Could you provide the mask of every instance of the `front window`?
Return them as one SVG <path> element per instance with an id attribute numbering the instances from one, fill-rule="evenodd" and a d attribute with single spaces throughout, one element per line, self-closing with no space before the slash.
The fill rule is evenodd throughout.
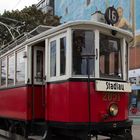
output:
<path id="1" fill-rule="evenodd" d="M 94 74 L 94 44 L 95 46 L 94 41 L 94 32 L 89 30 L 90 31 L 86 30 L 76 30 L 74 31 L 73 32 L 73 44 L 72 48 L 73 56 L 72 55 L 73 59 L 73 75 L 87 76 L 89 74 L 93 76 Z"/>
<path id="2" fill-rule="evenodd" d="M 99 63 L 100 67 L 100 77 L 107 78 L 117 78 L 122 79 L 122 65 L 121 52 L 120 39 L 117 39 L 106 35 L 100 34 L 100 65 Z"/>

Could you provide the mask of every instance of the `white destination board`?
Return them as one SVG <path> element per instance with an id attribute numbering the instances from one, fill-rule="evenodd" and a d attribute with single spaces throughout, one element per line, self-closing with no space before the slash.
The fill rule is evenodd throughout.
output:
<path id="1" fill-rule="evenodd" d="M 131 88 L 131 84 L 129 83 L 122 82 L 118 82 L 106 81 L 96 80 L 96 91 L 100 91 L 113 92 L 131 92 L 132 91 Z"/>

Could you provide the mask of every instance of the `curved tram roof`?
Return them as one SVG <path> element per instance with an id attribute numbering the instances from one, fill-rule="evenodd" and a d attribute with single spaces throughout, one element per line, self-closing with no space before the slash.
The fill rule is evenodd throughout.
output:
<path id="1" fill-rule="evenodd" d="M 30 45 L 36 43 L 40 41 L 43 41 L 48 36 L 55 33 L 68 28 L 83 26 L 87 27 L 90 26 L 90 27 L 93 26 L 94 28 L 98 28 L 100 30 L 104 29 L 109 30 L 114 30 L 118 32 L 129 39 L 131 42 L 133 38 L 133 34 L 129 31 L 126 31 L 122 29 L 109 25 L 104 23 L 92 21 L 88 21 L 84 20 L 85 21 L 76 21 L 68 22 L 64 24 L 57 26 L 58 27 L 44 26 L 40 25 L 40 26 L 36 28 L 32 31 L 28 33 L 26 33 L 20 36 L 8 44 L 0 48 L 0 53 L 1 55 L 12 49 L 16 47 L 17 48 L 26 45 Z"/>

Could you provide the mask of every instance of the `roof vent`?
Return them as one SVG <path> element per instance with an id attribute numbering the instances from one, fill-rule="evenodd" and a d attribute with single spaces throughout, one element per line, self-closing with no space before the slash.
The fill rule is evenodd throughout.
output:
<path id="1" fill-rule="evenodd" d="M 100 12 L 102 11 L 97 11 L 91 15 L 91 20 L 99 22 L 106 23 L 106 21 L 103 13 Z"/>

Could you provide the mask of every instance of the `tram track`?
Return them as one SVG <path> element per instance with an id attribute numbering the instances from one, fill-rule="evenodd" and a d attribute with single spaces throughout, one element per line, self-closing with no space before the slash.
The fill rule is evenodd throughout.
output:
<path id="1" fill-rule="evenodd" d="M 0 134 L 0 140 L 9 140 L 9 138 L 5 136 Z"/>
<path id="2" fill-rule="evenodd" d="M 9 136 L 9 132 L 2 131 L 8 134 L 6 136 L 4 133 L 2 134 L 0 129 L 0 140 L 28 140 L 18 135 L 14 135 L 17 136 L 15 138 L 17 139 L 10 139 Z M 31 136 L 27 139 L 30 140 L 42 140 L 42 138 L 38 136 Z M 99 135 L 98 140 L 110 140 L 106 137 L 104 137 L 100 136 Z M 91 140 L 96 140 L 96 138 L 92 138 Z"/>
<path id="3" fill-rule="evenodd" d="M 0 130 L 0 140 L 9 140 L 9 135 L 8 137 L 9 133 L 3 130 Z"/>

